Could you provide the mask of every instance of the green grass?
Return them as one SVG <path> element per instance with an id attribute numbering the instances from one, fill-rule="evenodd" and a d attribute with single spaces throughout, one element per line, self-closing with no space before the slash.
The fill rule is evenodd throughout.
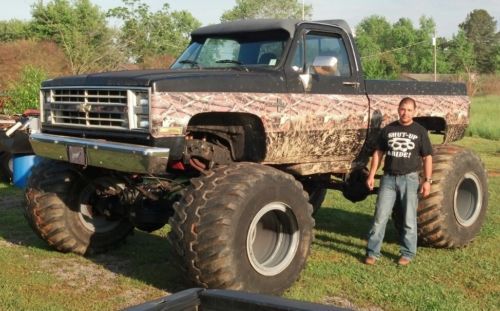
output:
<path id="1" fill-rule="evenodd" d="M 409 267 L 401 268 L 395 264 L 399 251 L 393 226 L 389 225 L 382 251 L 384 257 L 374 266 L 367 266 L 361 263 L 364 253 L 366 233 L 370 226 L 375 202 L 375 195 L 357 204 L 350 203 L 337 192 L 330 191 L 316 218 L 315 239 L 308 263 L 300 278 L 284 295 L 288 298 L 322 303 L 350 305 L 359 308 L 381 308 L 385 310 L 500 310 L 500 263 L 497 252 L 500 241 L 500 176 L 494 176 L 500 167 L 500 142 L 476 138 L 467 137 L 458 143 L 473 149 L 480 154 L 490 172 L 489 183 L 489 208 L 486 221 L 480 233 L 473 243 L 462 249 L 448 250 L 419 247 L 416 259 Z M 105 254 L 86 258 L 54 251 L 34 234 L 24 220 L 21 208 L 0 208 L 0 306 L 0 310 L 115 310 L 185 289 L 186 285 L 182 282 L 183 276 L 171 263 L 169 246 L 165 238 L 168 227 L 152 234 L 137 232 L 121 247 Z M 0 183 L 0 199 L 7 195 L 22 195 L 22 192 Z"/>
<path id="2" fill-rule="evenodd" d="M 366 245 L 366 235 L 371 223 L 375 197 L 371 197 L 363 202 L 354 204 L 347 201 L 338 193 L 331 191 L 317 215 L 316 238 L 308 265 L 300 280 L 287 292 L 286 297 L 311 301 L 322 302 L 335 301 L 335 296 L 348 300 L 358 307 L 380 307 L 386 310 L 498 310 L 500 306 L 500 264 L 498 260 L 498 246 L 500 242 L 500 213 L 496 207 L 500 199 L 500 177 L 490 178 L 490 207 L 485 225 L 475 241 L 463 249 L 447 250 L 419 247 L 416 259 L 409 267 L 399 267 L 395 264 L 399 254 L 396 232 L 390 223 L 382 250 L 383 256 L 376 266 L 367 266 L 361 263 Z"/>
<path id="3" fill-rule="evenodd" d="M 471 110 L 471 122 L 467 130 L 466 135 L 471 136 L 476 136 L 488 139 L 496 140 L 500 140 L 500 123 L 498 119 L 500 116 L 500 96 L 489 95 L 491 96 L 485 96 L 475 97 L 472 99 Z"/>

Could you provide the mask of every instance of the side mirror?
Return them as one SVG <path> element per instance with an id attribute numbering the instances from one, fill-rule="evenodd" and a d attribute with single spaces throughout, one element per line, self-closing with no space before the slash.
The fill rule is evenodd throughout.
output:
<path id="1" fill-rule="evenodd" d="M 312 67 L 313 68 L 315 73 L 319 75 L 334 76 L 339 76 L 340 74 L 338 70 L 338 60 L 336 57 L 332 56 L 318 56 L 314 58 L 314 59 Z"/>

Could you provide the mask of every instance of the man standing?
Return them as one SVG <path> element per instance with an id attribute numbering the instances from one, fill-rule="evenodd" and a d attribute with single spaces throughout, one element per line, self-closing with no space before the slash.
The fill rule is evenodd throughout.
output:
<path id="1" fill-rule="evenodd" d="M 401 100 L 398 107 L 399 120 L 389 124 L 382 130 L 372 157 L 369 175 L 366 182 L 369 189 L 374 189 L 375 175 L 385 153 L 384 174 L 381 179 L 373 224 L 368 236 L 365 263 L 372 266 L 380 256 L 380 251 L 385 232 L 387 222 L 392 213 L 393 207 L 397 199 L 401 203 L 403 218 L 402 229 L 400 233 L 400 250 L 401 256 L 398 262 L 399 265 L 408 265 L 416 254 L 417 246 L 417 212 L 419 187 L 422 197 L 428 196 L 432 182 L 432 148 L 427 131 L 424 127 L 413 121 L 416 108 L 416 104 L 414 99 L 407 97 Z M 423 181 L 419 181 L 419 171 L 423 163 Z"/>

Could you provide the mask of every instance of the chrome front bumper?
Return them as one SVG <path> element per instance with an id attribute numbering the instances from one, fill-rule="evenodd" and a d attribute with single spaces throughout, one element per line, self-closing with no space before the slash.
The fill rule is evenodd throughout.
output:
<path id="1" fill-rule="evenodd" d="M 36 155 L 52 159 L 59 160 L 86 166 L 86 165 L 133 173 L 161 174 L 166 172 L 170 149 L 104 141 L 93 139 L 79 138 L 39 133 L 30 134 L 30 142 Z"/>

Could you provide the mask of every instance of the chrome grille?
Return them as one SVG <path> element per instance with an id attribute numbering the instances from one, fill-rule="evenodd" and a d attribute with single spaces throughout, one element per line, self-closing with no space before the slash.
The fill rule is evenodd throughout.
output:
<path id="1" fill-rule="evenodd" d="M 70 125 L 103 128 L 115 128 L 128 129 L 128 103 L 127 90 L 76 89 L 54 89 L 51 93 L 51 99 L 48 106 L 51 115 L 50 116 L 54 125 Z"/>

